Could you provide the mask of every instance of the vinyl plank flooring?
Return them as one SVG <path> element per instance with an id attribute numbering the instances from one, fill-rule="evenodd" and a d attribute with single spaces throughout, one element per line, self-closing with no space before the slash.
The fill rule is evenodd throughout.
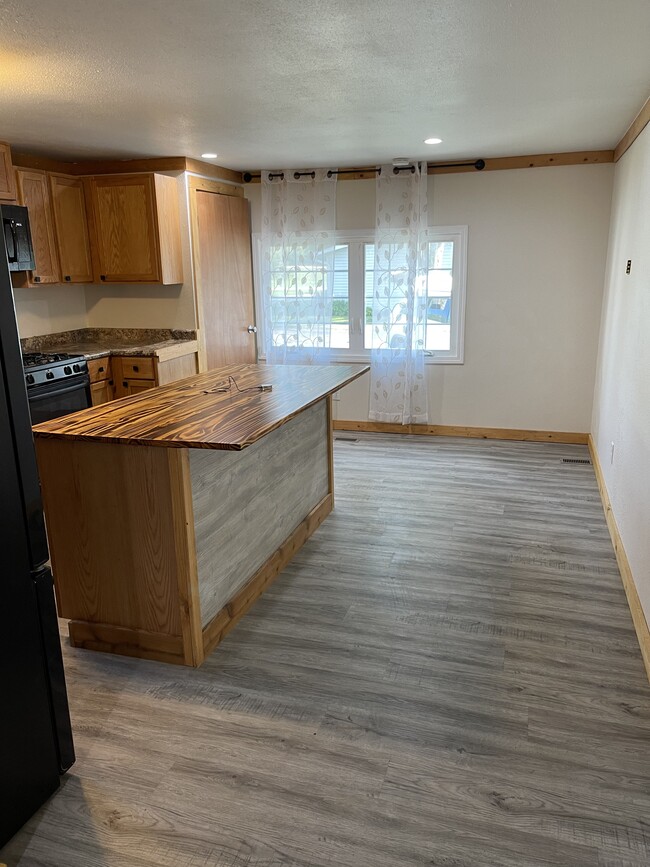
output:
<path id="1" fill-rule="evenodd" d="M 606 526 L 592 467 L 562 460 L 589 456 L 584 446 L 357 434 L 353 442 L 335 442 L 336 508 L 274 584 L 198 671 L 64 647 L 78 760 L 58 792 L 0 853 L 8 867 L 491 867 L 642 867 L 650 862 L 650 692 Z"/>

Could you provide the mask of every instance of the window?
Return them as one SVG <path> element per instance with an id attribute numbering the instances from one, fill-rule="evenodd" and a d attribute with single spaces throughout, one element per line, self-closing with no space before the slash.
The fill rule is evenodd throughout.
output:
<path id="1" fill-rule="evenodd" d="M 368 361 L 374 335 L 372 325 L 374 266 L 373 232 L 337 232 L 333 258 L 331 247 L 328 256 L 333 264 L 333 294 L 330 335 L 331 361 Z M 428 363 L 462 363 L 465 299 L 467 227 L 433 228 L 428 229 L 427 316 L 425 350 Z M 279 262 L 278 269 L 274 267 L 273 284 L 281 287 L 287 281 L 305 288 L 314 280 L 314 292 L 319 291 L 319 282 L 301 267 L 301 274 L 283 271 Z M 400 322 L 403 317 L 403 305 L 396 303 L 392 312 L 391 346 L 399 346 L 404 329 Z M 259 238 L 254 246 L 258 320 L 261 325 L 264 307 L 260 298 Z M 264 328 L 260 328 L 260 355 L 264 357 Z M 311 326 L 302 322 L 300 334 L 304 336 L 305 329 Z"/>

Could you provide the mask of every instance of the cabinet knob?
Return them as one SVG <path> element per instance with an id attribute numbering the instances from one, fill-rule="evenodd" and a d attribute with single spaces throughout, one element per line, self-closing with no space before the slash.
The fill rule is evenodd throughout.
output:
<path id="1" fill-rule="evenodd" d="M 124 388 L 128 388 L 128 382 L 124 380 L 122 384 Z"/>
<path id="2" fill-rule="evenodd" d="M 64 279 L 66 282 L 70 282 L 71 280 L 71 276 L 67 275 L 64 278 Z"/>
<path id="3" fill-rule="evenodd" d="M 104 275 L 100 275 L 100 280 L 104 281 L 106 280 L 106 276 Z"/>
<path id="4" fill-rule="evenodd" d="M 133 365 L 132 368 L 134 372 L 139 372 L 139 366 L 137 365 Z"/>
<path id="5" fill-rule="evenodd" d="M 40 283 L 41 281 L 41 277 L 39 276 L 34 276 L 33 278 L 33 282 L 36 283 Z"/>
<path id="6" fill-rule="evenodd" d="M 104 367 L 102 366 L 101 366 L 98 368 L 98 372 L 102 372 L 104 371 Z"/>
<path id="7" fill-rule="evenodd" d="M 252 334 L 256 334 L 257 332 L 257 327 L 254 325 L 248 325 L 247 329 L 248 333 Z"/>

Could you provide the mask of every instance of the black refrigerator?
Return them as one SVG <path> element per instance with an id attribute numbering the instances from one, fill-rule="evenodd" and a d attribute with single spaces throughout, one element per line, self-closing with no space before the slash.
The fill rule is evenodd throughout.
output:
<path id="1" fill-rule="evenodd" d="M 0 695 L 0 846 L 4 845 L 59 786 L 59 778 L 75 761 L 51 571 L 48 566 L 48 552 L 11 282 L 5 244 L 0 240 Z"/>

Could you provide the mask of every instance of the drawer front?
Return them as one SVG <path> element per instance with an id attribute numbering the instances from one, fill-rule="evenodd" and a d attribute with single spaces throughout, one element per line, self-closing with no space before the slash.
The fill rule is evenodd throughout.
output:
<path id="1" fill-rule="evenodd" d="M 119 379 L 115 381 L 115 397 L 118 398 L 134 395 L 146 390 L 151 389 L 156 387 L 156 383 L 152 380 L 136 379 Z"/>
<path id="2" fill-rule="evenodd" d="M 88 360 L 88 369 L 91 383 L 99 382 L 111 378 L 111 361 L 110 357 L 105 357 L 103 358 Z"/>
<path id="3" fill-rule="evenodd" d="M 119 361 L 121 366 L 121 378 L 126 379 L 142 379 L 155 380 L 154 361 L 153 357 L 120 357 Z"/>

